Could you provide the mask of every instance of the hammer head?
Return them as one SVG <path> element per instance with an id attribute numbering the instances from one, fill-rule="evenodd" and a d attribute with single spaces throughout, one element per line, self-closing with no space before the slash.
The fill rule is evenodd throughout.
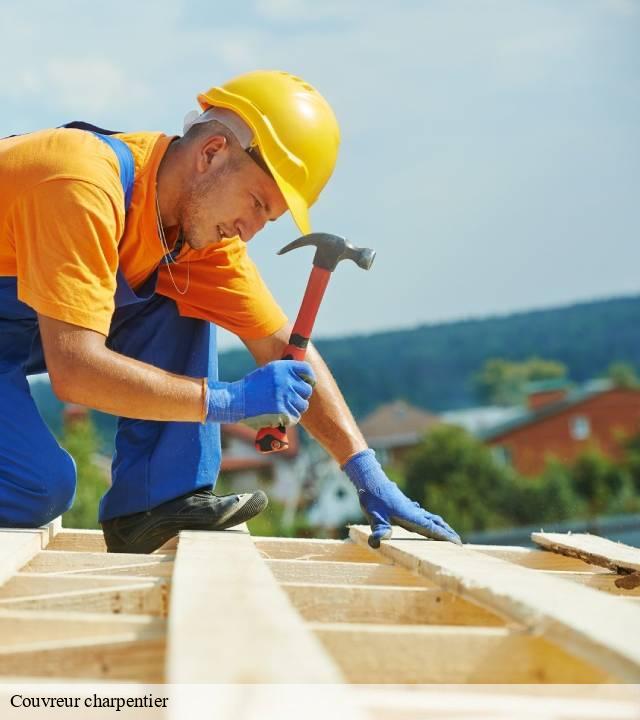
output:
<path id="1" fill-rule="evenodd" d="M 313 265 L 330 271 L 334 270 L 339 262 L 346 259 L 354 261 L 360 268 L 368 270 L 371 266 L 375 257 L 375 251 L 369 248 L 357 248 L 342 237 L 326 233 L 311 233 L 300 237 L 279 250 L 278 255 L 284 254 L 294 249 L 305 246 L 313 246 L 317 247 L 313 262 Z"/>

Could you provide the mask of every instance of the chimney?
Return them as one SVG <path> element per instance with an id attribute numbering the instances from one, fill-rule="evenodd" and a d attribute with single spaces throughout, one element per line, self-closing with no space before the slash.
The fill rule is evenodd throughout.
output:
<path id="1" fill-rule="evenodd" d="M 527 407 L 530 411 L 535 412 L 545 407 L 550 406 L 565 400 L 568 394 L 569 384 L 566 379 L 554 379 L 528 383 L 526 387 L 527 397 Z"/>

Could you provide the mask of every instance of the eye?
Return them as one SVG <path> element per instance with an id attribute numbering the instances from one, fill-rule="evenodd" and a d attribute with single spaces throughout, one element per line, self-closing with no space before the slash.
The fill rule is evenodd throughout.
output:
<path id="1" fill-rule="evenodd" d="M 254 207 L 257 209 L 263 209 L 264 207 L 263 205 L 257 196 L 253 195 L 254 201 Z"/>

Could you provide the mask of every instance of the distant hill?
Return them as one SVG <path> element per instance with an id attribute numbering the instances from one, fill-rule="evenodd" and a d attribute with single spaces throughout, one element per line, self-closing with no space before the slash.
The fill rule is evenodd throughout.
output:
<path id="1" fill-rule="evenodd" d="M 615 361 L 624 361 L 640 368 L 640 296 L 582 303 L 553 309 L 524 312 L 510 315 L 422 326 L 412 329 L 316 341 L 317 345 L 334 374 L 355 416 L 364 416 L 380 404 L 396 399 L 403 399 L 423 408 L 436 411 L 461 408 L 476 403 L 472 378 L 488 358 L 497 357 L 513 360 L 522 360 L 534 355 L 560 361 L 567 365 L 571 379 L 578 382 L 600 375 Z M 243 350 L 232 350 L 221 354 L 220 365 L 222 379 L 238 379 L 253 366 L 252 358 Z"/>
<path id="2" fill-rule="evenodd" d="M 381 404 L 397 399 L 404 399 L 417 406 L 434 411 L 466 407 L 477 403 L 472 378 L 488 358 L 497 357 L 513 360 L 522 360 L 535 355 L 560 361 L 567 365 L 572 381 L 581 382 L 604 373 L 612 362 L 625 361 L 640 369 L 640 296 L 577 304 L 554 309 L 519 313 L 505 316 L 421 326 L 414 329 L 316 341 L 317 345 L 333 372 L 355 415 L 360 418 Z M 231 380 L 240 378 L 255 366 L 251 357 L 245 350 L 232 350 L 220 354 L 221 379 Z M 60 427 L 60 403 L 54 398 L 48 385 L 38 383 L 32 389 L 46 421 L 58 432 Z M 111 416 L 93 413 L 106 451 L 110 450 L 116 420 Z"/>

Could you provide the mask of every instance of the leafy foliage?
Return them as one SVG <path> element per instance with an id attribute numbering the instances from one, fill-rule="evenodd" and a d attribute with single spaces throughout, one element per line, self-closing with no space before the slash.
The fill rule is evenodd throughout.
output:
<path id="1" fill-rule="evenodd" d="M 536 357 L 532 357 L 522 362 L 507 361 L 501 358 L 494 358 L 487 360 L 482 369 L 475 377 L 476 389 L 480 400 L 485 403 L 505 406 L 516 405 L 520 404 L 526 396 L 526 387 L 529 382 L 544 380 L 565 378 L 567 374 L 567 367 L 561 363 Z"/>
<path id="2" fill-rule="evenodd" d="M 640 385 L 640 381 L 633 366 L 631 364 L 622 362 L 615 362 L 610 365 L 607 372 L 607 376 L 611 379 L 616 387 L 623 388 L 638 388 Z"/>
<path id="3" fill-rule="evenodd" d="M 582 518 L 590 518 L 598 515 L 640 511 L 640 504 L 636 489 L 640 483 L 640 436 L 629 443 L 624 460 L 616 464 L 594 450 L 586 451 L 567 467 L 556 461 L 550 462 L 539 478 L 523 478 L 494 458 L 490 449 L 460 428 L 442 425 L 432 430 L 408 457 L 405 469 L 407 493 L 429 510 L 440 514 L 460 533 Z"/>
<path id="4" fill-rule="evenodd" d="M 104 472 L 95 464 L 93 457 L 99 446 L 99 440 L 94 425 L 90 419 L 75 421 L 64 429 L 61 440 L 61 444 L 73 457 L 76 463 L 77 473 L 77 487 L 75 500 L 72 508 L 63 515 L 63 526 L 78 528 L 98 528 L 98 505 L 101 497 L 108 488 L 108 482 Z"/>

